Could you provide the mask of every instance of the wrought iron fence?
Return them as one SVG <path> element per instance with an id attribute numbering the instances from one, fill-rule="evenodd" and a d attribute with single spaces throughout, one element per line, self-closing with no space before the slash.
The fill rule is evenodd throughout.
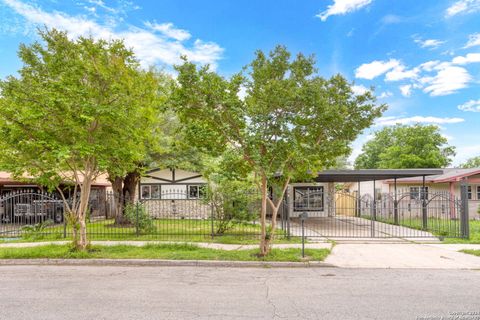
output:
<path id="1" fill-rule="evenodd" d="M 325 211 L 311 213 L 305 221 L 306 236 L 313 238 L 425 238 L 450 237 L 454 238 L 469 237 L 465 232 L 468 228 L 468 213 L 465 207 L 465 202 L 446 192 L 433 193 L 418 197 L 409 193 L 378 194 L 375 198 L 369 194 L 359 195 L 355 193 L 336 192 L 331 194 L 325 193 Z M 288 235 L 297 236 L 301 233 L 300 221 L 298 218 L 292 217 L 288 231 Z"/>
<path id="2" fill-rule="evenodd" d="M 130 203 L 121 195 L 108 193 L 100 200 L 91 201 L 87 218 L 87 232 L 91 240 L 141 240 L 145 239 L 195 241 L 219 239 L 227 243 L 231 239 L 257 239 L 260 234 L 259 216 L 261 200 L 259 193 L 247 193 L 228 195 L 222 193 L 214 194 L 203 193 L 196 197 L 179 190 L 170 190 L 158 194 L 155 199 L 141 199 Z M 368 194 L 360 196 L 355 193 L 338 192 L 320 194 L 316 193 L 315 198 L 322 197 L 321 211 L 310 211 L 305 221 L 305 236 L 309 238 L 409 238 L 468 237 L 468 218 L 466 204 L 468 200 L 455 198 L 448 193 L 432 193 L 423 197 L 413 196 L 409 193 L 383 194 L 374 198 Z M 41 238 L 47 240 L 62 239 L 71 237 L 72 229 L 66 224 L 64 203 L 56 195 L 26 190 L 6 195 L 0 199 L 0 239 L 22 238 L 29 239 Z M 278 215 L 278 229 L 276 233 L 277 238 L 301 237 L 301 230 L 299 216 L 304 210 L 299 199 L 295 202 L 287 196 L 283 200 Z"/>

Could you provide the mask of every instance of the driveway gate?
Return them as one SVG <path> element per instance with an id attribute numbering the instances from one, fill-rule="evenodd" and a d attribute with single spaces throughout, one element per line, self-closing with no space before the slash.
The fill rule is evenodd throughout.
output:
<path id="1" fill-rule="evenodd" d="M 459 238 L 468 238 L 468 211 L 466 199 L 457 198 L 446 192 L 423 194 L 406 192 L 402 193 L 389 193 L 372 195 L 366 194 L 360 196 L 356 193 L 336 191 L 332 193 L 325 193 L 323 196 L 325 200 L 325 211 L 320 213 L 308 212 L 308 217 L 305 221 L 305 236 L 312 238 L 436 238 L 440 237 Z M 282 226 L 289 236 L 300 236 L 302 231 L 300 219 L 287 214 L 282 216 Z"/>

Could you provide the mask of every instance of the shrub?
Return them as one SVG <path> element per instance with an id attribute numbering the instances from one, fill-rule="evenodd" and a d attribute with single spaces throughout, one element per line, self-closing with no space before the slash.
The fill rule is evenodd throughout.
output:
<path id="1" fill-rule="evenodd" d="M 23 230 L 22 237 L 23 237 L 27 239 L 38 240 L 36 239 L 41 239 L 46 228 L 54 223 L 53 222 L 52 220 L 46 220 L 41 222 L 40 222 L 33 225 L 26 225 L 22 227 L 22 232 Z"/>
<path id="2" fill-rule="evenodd" d="M 154 231 L 154 223 L 152 217 L 148 213 L 144 205 L 139 203 L 134 204 L 127 204 L 124 209 L 125 216 L 133 225 L 137 227 L 140 232 L 144 233 L 148 233 Z"/>

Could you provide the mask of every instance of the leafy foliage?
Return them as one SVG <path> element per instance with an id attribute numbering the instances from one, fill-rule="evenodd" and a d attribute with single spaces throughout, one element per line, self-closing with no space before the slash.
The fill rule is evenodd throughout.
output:
<path id="1" fill-rule="evenodd" d="M 53 225 L 53 221 L 51 220 L 45 220 L 38 223 L 31 225 L 24 225 L 21 230 L 23 231 L 22 233 L 22 237 L 32 240 L 36 240 L 40 239 L 43 235 L 43 234 L 49 226 Z"/>
<path id="2" fill-rule="evenodd" d="M 158 97 L 158 78 L 155 72 L 142 70 L 132 51 L 126 48 L 121 40 L 107 41 L 81 37 L 76 40 L 70 40 L 66 33 L 55 30 L 43 30 L 39 32 L 43 42 L 20 46 L 19 56 L 23 63 L 18 76 L 10 76 L 0 83 L 1 95 L 0 102 L 0 161 L 4 167 L 17 177 L 30 176 L 38 183 L 61 192 L 60 184 L 72 184 L 74 199 L 65 202 L 74 234 L 74 241 L 81 247 L 85 248 L 87 244 L 85 220 L 91 185 L 96 176 L 105 171 L 124 172 L 145 156 L 146 149 L 145 136 L 152 133 L 150 124 L 156 120 Z M 77 230 L 81 233 L 78 239 Z"/>
<path id="3" fill-rule="evenodd" d="M 478 157 L 473 157 L 469 159 L 464 163 L 460 166 L 463 168 L 480 168 L 480 156 L 476 156 Z"/>
<path id="4" fill-rule="evenodd" d="M 386 127 L 379 131 L 375 132 L 374 138 L 366 143 L 362 148 L 362 152 L 355 161 L 355 168 L 362 169 L 389 168 L 393 169 L 410 168 L 439 168 L 448 166 L 451 162 L 451 158 L 455 155 L 455 148 L 448 145 L 448 141 L 440 132 L 438 127 L 434 125 L 425 125 L 417 124 L 412 126 L 398 125 L 391 127 Z"/>
<path id="5" fill-rule="evenodd" d="M 232 159 L 226 157 L 222 157 L 208 163 L 205 175 L 208 180 L 208 189 L 206 195 L 205 202 L 211 205 L 216 223 L 216 234 L 222 235 L 236 224 L 255 220 L 259 217 L 260 201 L 261 197 L 251 177 L 244 179 L 231 174 L 235 171 L 229 170 L 227 166 L 232 163 Z"/>
<path id="6" fill-rule="evenodd" d="M 265 241 L 266 231 L 266 208 L 268 204 L 274 212 L 272 219 L 272 229 L 275 229 L 276 213 L 289 181 L 293 178 L 302 179 L 309 178 L 320 169 L 334 165 L 337 158 L 350 152 L 349 145 L 363 129 L 371 125 L 374 119 L 380 115 L 385 106 L 376 106 L 370 92 L 360 95 L 354 95 L 350 85 L 340 74 L 326 80 L 316 73 L 314 58 L 298 54 L 294 60 L 284 46 L 278 46 L 267 55 L 261 51 L 255 52 L 255 59 L 239 73 L 227 79 L 204 67 L 198 69 L 194 64 L 187 61 L 176 68 L 178 72 L 178 86 L 174 92 L 172 102 L 177 108 L 180 119 L 186 126 L 186 137 L 190 143 L 213 154 L 220 154 L 227 149 L 238 155 L 233 159 L 242 159 L 242 163 L 236 166 L 236 171 L 245 176 L 254 171 L 262 194 L 261 222 L 262 226 L 262 252 L 266 254 L 269 241 Z M 276 201 L 267 198 L 268 185 L 273 187 Z M 240 89 L 247 93 L 244 98 L 240 98 Z"/>
<path id="7" fill-rule="evenodd" d="M 149 214 L 145 206 L 140 203 L 133 204 L 127 204 L 125 208 L 125 216 L 131 223 L 137 227 L 140 232 L 145 233 L 152 232 L 155 228 L 153 220 Z"/>

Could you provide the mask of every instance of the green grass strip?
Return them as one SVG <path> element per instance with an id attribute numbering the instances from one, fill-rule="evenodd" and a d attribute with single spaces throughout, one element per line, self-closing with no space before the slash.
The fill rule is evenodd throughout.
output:
<path id="1" fill-rule="evenodd" d="M 149 244 L 141 247 L 125 245 L 105 246 L 96 245 L 90 247 L 85 251 L 77 251 L 68 245 L 55 245 L 52 244 L 43 246 L 23 248 L 0 248 L 0 259 L 35 259 L 39 258 L 62 259 L 154 259 L 181 260 L 210 260 L 233 261 L 290 261 L 294 262 L 303 261 L 322 261 L 331 253 L 329 249 L 305 249 L 306 259 L 302 259 L 301 254 L 301 249 L 296 248 L 282 249 L 272 249 L 271 253 L 266 257 L 262 258 L 258 257 L 258 249 L 229 251 L 207 248 L 203 248 L 190 244 Z"/>

